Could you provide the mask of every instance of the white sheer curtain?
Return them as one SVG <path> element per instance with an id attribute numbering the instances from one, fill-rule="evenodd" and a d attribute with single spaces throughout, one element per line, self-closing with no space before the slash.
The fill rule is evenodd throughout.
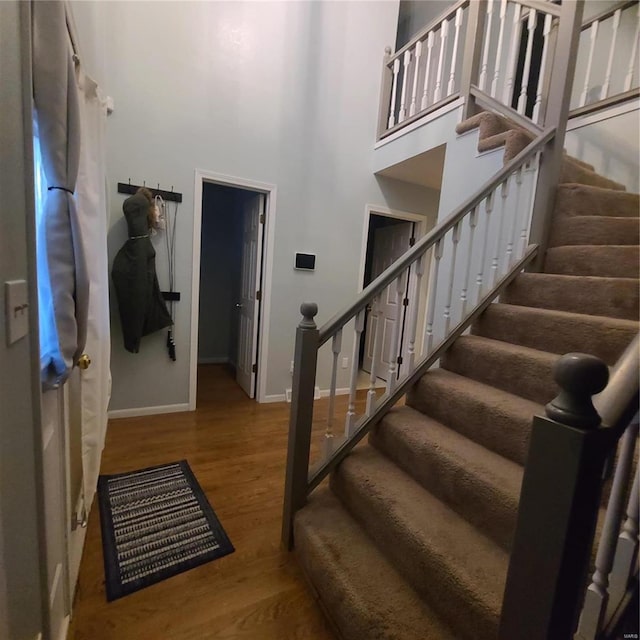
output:
<path id="1" fill-rule="evenodd" d="M 76 74 L 79 92 L 79 105 L 81 128 L 81 145 L 76 197 L 79 224 L 87 254 L 86 266 L 90 289 L 88 308 L 86 344 L 85 349 L 92 362 L 88 369 L 81 372 L 80 396 L 82 424 L 82 445 L 85 506 L 89 508 L 92 502 L 98 477 L 107 424 L 107 411 L 111 388 L 110 363 L 110 335 L 108 293 L 108 269 L 107 246 L 108 215 L 106 186 L 105 133 L 107 113 L 106 104 L 96 83 L 84 73 L 81 55 L 76 65 Z"/>

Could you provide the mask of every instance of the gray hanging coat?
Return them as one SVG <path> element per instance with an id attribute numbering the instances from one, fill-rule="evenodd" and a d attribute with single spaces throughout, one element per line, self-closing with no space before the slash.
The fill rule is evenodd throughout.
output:
<path id="1" fill-rule="evenodd" d="M 117 298 L 125 348 L 132 353 L 138 353 L 141 337 L 172 325 L 172 321 L 160 291 L 155 268 L 155 251 L 149 237 L 149 231 L 147 215 L 150 205 L 149 200 L 140 193 L 127 198 L 123 204 L 123 209 L 128 227 L 129 238 L 115 257 L 112 269 L 112 277 Z"/>

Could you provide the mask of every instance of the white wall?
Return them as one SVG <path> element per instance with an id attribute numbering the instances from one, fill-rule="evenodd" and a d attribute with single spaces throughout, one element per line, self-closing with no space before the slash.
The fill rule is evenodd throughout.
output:
<path id="1" fill-rule="evenodd" d="M 184 194 L 177 230 L 177 287 L 183 295 L 177 309 L 176 340 L 179 360 L 174 364 L 167 359 L 162 332 L 144 339 L 140 354 L 125 353 L 115 318 L 112 357 L 113 389 L 111 409 L 185 403 L 188 398 L 188 362 L 194 171 L 198 168 L 278 185 L 270 319 L 267 396 L 281 394 L 290 384 L 289 366 L 301 301 L 314 300 L 320 305 L 319 322 L 326 320 L 356 293 L 360 243 L 366 202 L 435 216 L 437 193 L 373 177 L 370 165 L 377 115 L 381 51 L 394 41 L 398 2 L 129 3 L 103 4 L 107 46 L 106 91 L 114 97 L 116 109 L 108 124 L 109 186 L 112 193 L 112 225 L 109 236 L 110 254 L 114 255 L 126 237 L 121 211 L 122 197 L 114 193 L 117 180 L 171 186 Z M 317 253 L 317 270 L 313 273 L 295 272 L 292 267 L 295 250 Z M 328 385 L 326 368 L 320 367 L 320 386 Z M 167 275 L 159 268 L 161 284 Z"/>
<path id="2" fill-rule="evenodd" d="M 0 450 L 0 583 L 0 636 L 4 640 L 33 640 L 42 628 L 41 601 L 41 582 L 37 516 L 36 457 L 38 408 L 38 382 L 32 378 L 32 371 L 38 371 L 37 356 L 37 303 L 35 294 L 33 210 L 27 195 L 31 186 L 28 147 L 32 144 L 30 122 L 23 120 L 23 100 L 24 80 L 21 75 L 21 35 L 19 2 L 0 2 L 0 11 L 0 152 L 0 310 Z M 5 340 L 4 281 L 22 279 L 30 281 L 31 334 L 8 347 Z M 28 41 L 23 45 L 29 51 Z"/>
<path id="3" fill-rule="evenodd" d="M 234 306 L 239 300 L 242 247 L 242 230 L 243 212 L 240 201 L 244 192 L 231 188 L 205 183 L 203 191 L 202 231 L 200 280 L 198 350 L 198 362 L 208 362 L 228 360 L 236 363 L 236 355 L 233 348 L 237 343 L 238 310 Z"/>
<path id="4" fill-rule="evenodd" d="M 598 173 L 625 185 L 628 190 L 635 193 L 640 192 L 640 162 L 638 154 L 638 142 L 640 138 L 640 101 L 636 100 L 634 102 L 619 106 L 602 113 L 596 114 L 570 122 L 565 141 L 565 148 L 569 154 L 593 165 Z"/>

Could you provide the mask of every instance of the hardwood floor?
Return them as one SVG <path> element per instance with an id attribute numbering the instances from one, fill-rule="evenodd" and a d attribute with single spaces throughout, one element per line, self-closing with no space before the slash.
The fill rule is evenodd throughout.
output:
<path id="1" fill-rule="evenodd" d="M 248 399 L 222 366 L 208 365 L 199 369 L 198 408 L 196 412 L 110 421 L 101 473 L 115 473 L 183 459 L 187 459 L 237 551 L 231 554 L 110 603 L 106 603 L 98 508 L 95 502 L 89 522 L 70 635 L 70 640 L 196 640 L 204 639 L 283 640 L 330 640 L 334 637 L 309 591 L 294 555 L 281 550 L 279 544 L 289 404 L 259 404 Z M 314 454 L 319 450 L 327 401 L 320 401 L 317 408 L 317 426 L 314 422 Z M 338 397 L 337 406 L 344 416 L 346 397 Z"/>

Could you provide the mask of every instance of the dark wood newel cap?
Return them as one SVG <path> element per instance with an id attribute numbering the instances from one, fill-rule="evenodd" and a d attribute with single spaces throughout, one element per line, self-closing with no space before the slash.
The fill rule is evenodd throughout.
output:
<path id="1" fill-rule="evenodd" d="M 600 392 L 606 387 L 609 377 L 609 371 L 607 365 L 600 359 L 594 356 L 580 353 L 569 353 L 559 358 L 554 367 L 554 379 L 560 388 L 560 393 L 545 407 L 547 416 L 555 421 L 571 426 L 586 429 L 590 429 L 599 426 L 601 419 L 592 402 L 592 396 Z"/>

